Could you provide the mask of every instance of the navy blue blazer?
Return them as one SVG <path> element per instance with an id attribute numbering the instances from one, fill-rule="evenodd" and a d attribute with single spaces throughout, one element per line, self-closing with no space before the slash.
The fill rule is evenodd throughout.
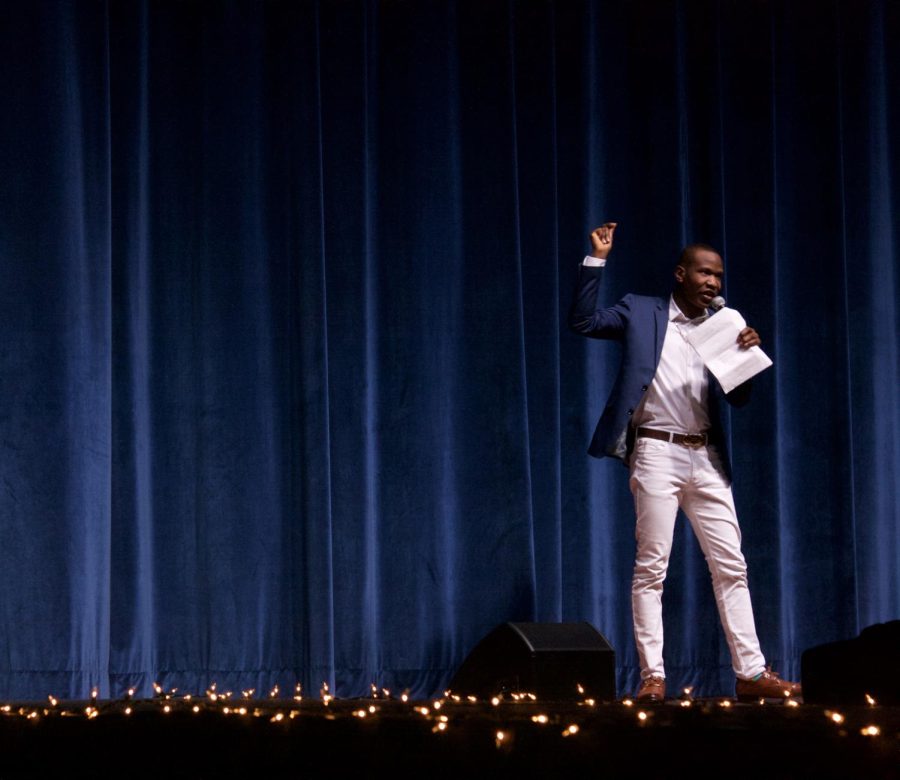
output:
<path id="1" fill-rule="evenodd" d="M 612 456 L 627 462 L 633 446 L 634 432 L 629 420 L 655 375 L 668 325 L 669 299 L 629 294 L 609 308 L 598 307 L 598 293 L 604 268 L 580 265 L 574 298 L 569 317 L 569 327 L 577 333 L 594 338 L 615 340 L 621 342 L 623 349 L 621 365 L 609 398 L 595 430 L 588 452 L 595 457 Z M 708 401 L 711 429 L 708 433 L 710 443 L 718 449 L 727 477 L 731 479 L 727 410 L 723 400 L 740 407 L 749 401 L 751 382 L 745 382 L 726 396 L 715 378 L 708 373 L 709 383 Z"/>

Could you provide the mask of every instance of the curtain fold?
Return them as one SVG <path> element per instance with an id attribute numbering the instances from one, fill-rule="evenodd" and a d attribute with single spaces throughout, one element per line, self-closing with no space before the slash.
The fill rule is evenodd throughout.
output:
<path id="1" fill-rule="evenodd" d="M 616 373 L 617 346 L 582 340 L 564 330 L 572 285 L 592 228 L 609 219 L 620 223 L 601 295 L 611 304 L 627 292 L 666 294 L 681 243 L 706 240 L 724 251 L 728 299 L 757 329 L 776 364 L 756 381 L 754 403 L 732 415 L 735 489 L 762 648 L 779 672 L 796 678 L 803 649 L 900 616 L 900 411 L 898 407 L 897 150 L 900 10 L 892 3 L 439 1 L 412 3 L 358 2 L 33 3 L 6 8 L 0 35 L 0 254 L 4 283 L 0 291 L 0 565 L 0 698 L 148 694 L 156 681 L 165 688 L 317 692 L 324 681 L 340 696 L 365 695 L 373 684 L 422 696 L 438 693 L 477 640 L 505 620 L 591 621 L 616 647 L 620 691 L 638 680 L 629 620 L 634 517 L 624 468 L 584 452 Z M 702 555 L 686 522 L 680 524 L 665 592 L 668 676 L 702 694 L 729 692 L 733 677 Z"/>

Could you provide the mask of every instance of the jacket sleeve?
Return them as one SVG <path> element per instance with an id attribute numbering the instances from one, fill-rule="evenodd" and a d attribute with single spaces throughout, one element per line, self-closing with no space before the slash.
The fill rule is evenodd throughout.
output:
<path id="1" fill-rule="evenodd" d="M 604 308 L 598 306 L 599 291 L 603 268 L 579 265 L 577 281 L 572 305 L 569 312 L 568 323 L 570 329 L 576 333 L 594 338 L 621 340 L 625 332 L 632 310 L 631 294 L 627 296 L 613 306 Z"/>

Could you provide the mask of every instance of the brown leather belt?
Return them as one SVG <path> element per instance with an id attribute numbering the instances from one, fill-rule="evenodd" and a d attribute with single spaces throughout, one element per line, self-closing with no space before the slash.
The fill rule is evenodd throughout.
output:
<path id="1" fill-rule="evenodd" d="M 674 433 L 658 430 L 639 427 L 636 431 L 637 438 L 648 438 L 670 442 L 696 449 L 707 445 L 708 439 L 707 434 L 703 433 L 687 434 Z"/>

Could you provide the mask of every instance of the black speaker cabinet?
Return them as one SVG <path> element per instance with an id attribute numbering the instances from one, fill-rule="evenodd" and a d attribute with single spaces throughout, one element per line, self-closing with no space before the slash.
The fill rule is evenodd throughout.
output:
<path id="1" fill-rule="evenodd" d="M 473 649 L 448 685 L 452 693 L 487 698 L 503 692 L 532 692 L 541 700 L 564 701 L 588 697 L 600 700 L 615 701 L 615 653 L 607 641 L 591 624 L 583 623 L 508 623 L 500 625 L 490 633 Z M 584 694 L 578 693 L 578 684 L 584 688 Z"/>
<path id="2" fill-rule="evenodd" d="M 873 625 L 863 630 L 857 638 L 831 643 L 808 649 L 801 656 L 801 679 L 804 703 L 831 705 L 867 704 L 866 694 L 872 696 L 878 704 L 900 704 L 900 674 L 897 669 L 900 658 L 900 619 L 886 623 Z"/>

